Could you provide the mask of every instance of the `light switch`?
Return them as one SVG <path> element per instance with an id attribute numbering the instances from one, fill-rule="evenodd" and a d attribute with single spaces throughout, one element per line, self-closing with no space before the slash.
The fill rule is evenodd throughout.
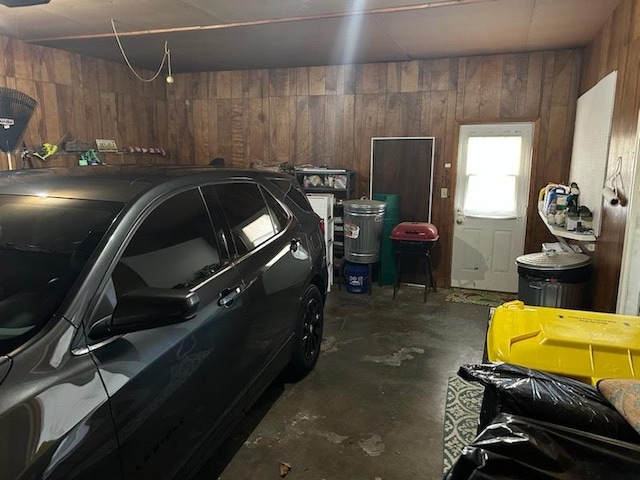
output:
<path id="1" fill-rule="evenodd" d="M 441 188 L 441 198 L 448 198 L 448 188 Z"/>

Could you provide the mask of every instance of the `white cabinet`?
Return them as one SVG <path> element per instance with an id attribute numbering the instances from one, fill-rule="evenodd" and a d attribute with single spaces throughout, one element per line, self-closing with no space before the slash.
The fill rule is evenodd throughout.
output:
<path id="1" fill-rule="evenodd" d="M 321 193 L 306 194 L 314 211 L 324 222 L 324 230 L 326 250 L 326 255 L 328 271 L 328 282 L 327 291 L 330 291 L 333 280 L 334 270 L 333 266 L 334 252 L 334 218 L 333 213 L 335 200 L 333 194 Z"/>

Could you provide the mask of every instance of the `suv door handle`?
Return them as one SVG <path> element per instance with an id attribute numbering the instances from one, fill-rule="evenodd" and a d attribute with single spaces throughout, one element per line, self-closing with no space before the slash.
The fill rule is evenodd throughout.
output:
<path id="1" fill-rule="evenodd" d="M 300 246 L 301 243 L 299 238 L 293 238 L 291 241 L 290 245 L 290 249 L 292 252 L 296 252 Z"/>
<path id="2" fill-rule="evenodd" d="M 244 289 L 242 285 L 237 286 L 232 288 L 227 288 L 221 291 L 219 296 L 218 305 L 224 307 L 228 307 L 232 305 L 236 297 L 241 294 Z"/>

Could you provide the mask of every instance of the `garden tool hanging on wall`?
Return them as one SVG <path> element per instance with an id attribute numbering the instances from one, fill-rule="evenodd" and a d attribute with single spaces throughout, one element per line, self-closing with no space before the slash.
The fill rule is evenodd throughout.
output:
<path id="1" fill-rule="evenodd" d="M 8 161 L 8 169 L 13 169 L 11 154 L 16 148 L 20 141 L 26 129 L 28 123 L 37 105 L 37 101 L 26 94 L 17 90 L 4 87 L 0 87 L 0 150 L 7 153 Z"/>
<path id="2" fill-rule="evenodd" d="M 43 162 L 45 162 L 51 155 L 55 154 L 58 150 L 58 145 L 54 145 L 50 143 L 44 143 L 33 152 L 34 157 L 35 156 Z"/>
<path id="3" fill-rule="evenodd" d="M 105 164 L 98 156 L 95 150 L 92 149 L 85 152 L 80 158 L 78 162 L 79 166 L 96 165 L 103 165 Z"/>

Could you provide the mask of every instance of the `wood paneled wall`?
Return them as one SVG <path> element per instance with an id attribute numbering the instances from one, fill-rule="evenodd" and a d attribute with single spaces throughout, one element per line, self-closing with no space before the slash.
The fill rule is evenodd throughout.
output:
<path id="1" fill-rule="evenodd" d="M 56 144 L 66 132 L 71 132 L 77 139 L 90 140 L 98 138 L 114 139 L 119 147 L 128 145 L 135 146 L 168 148 L 166 133 L 168 129 L 167 102 L 164 81 L 146 83 L 136 80 L 126 66 L 93 58 L 44 47 L 35 46 L 0 36 L 0 86 L 16 89 L 30 95 L 38 101 L 38 105 L 25 133 L 24 140 L 30 149 L 45 142 Z M 144 156 L 110 155 L 109 162 L 117 163 L 166 159 L 152 155 Z M 52 157 L 48 163 L 52 165 L 77 164 L 77 155 Z M 7 169 L 6 155 L 0 153 L 0 169 Z M 151 72 L 141 72 L 142 75 L 152 76 Z"/>
<path id="2" fill-rule="evenodd" d="M 582 50 L 570 50 L 438 59 L 394 63 L 175 74 L 175 83 L 168 87 L 161 79 L 149 84 L 137 81 L 125 66 L 0 37 L 0 85 L 18 89 L 35 97 L 40 103 L 25 135 L 28 146 L 57 141 L 68 130 L 80 138 L 114 138 L 118 145 L 160 146 L 171 152 L 168 158 L 111 156 L 110 163 L 148 160 L 204 164 L 216 157 L 224 157 L 230 166 L 248 167 L 255 163 L 270 164 L 282 163 L 323 165 L 353 169 L 357 174 L 357 195 L 368 193 L 371 136 L 435 136 L 434 193 L 449 188 L 449 198 L 434 197 L 432 220 L 440 229 L 441 241 L 433 253 L 439 286 L 449 285 L 458 126 L 463 123 L 520 120 L 537 120 L 526 251 L 539 251 L 541 242 L 552 239 L 535 213 L 537 191 L 549 181 L 567 181 Z M 51 164 L 75 163 L 76 157 L 57 157 Z"/>
<path id="3" fill-rule="evenodd" d="M 622 0 L 618 7 L 604 25 L 595 39 L 587 49 L 581 85 L 581 93 L 585 92 L 605 76 L 614 70 L 618 71 L 607 172 L 607 177 L 617 169 L 618 158 L 622 159 L 621 181 L 617 183 L 623 196 L 628 196 L 635 162 L 634 154 L 638 113 L 640 106 L 640 0 Z M 615 312 L 627 214 L 628 209 L 622 203 L 616 206 L 604 205 L 602 219 L 601 235 L 597 241 L 593 258 L 594 270 L 593 291 L 594 309 L 600 311 Z"/>
<path id="4" fill-rule="evenodd" d="M 458 128 L 461 123 L 525 120 L 538 121 L 535 150 L 526 248 L 528 252 L 540 250 L 541 243 L 552 239 L 535 212 L 538 190 L 549 181 L 567 182 L 582 56 L 581 50 L 567 50 L 349 66 L 327 66 L 175 75 L 175 84 L 169 90 L 169 144 L 187 161 L 205 164 L 215 157 L 224 157 L 228 165 L 247 167 L 256 162 L 324 165 L 357 171 L 357 195 L 368 194 L 371 136 L 434 136 L 436 140 L 434 178 L 433 222 L 440 230 L 441 242 L 434 254 L 439 285 L 449 285 L 453 219 L 453 204 Z M 441 199 L 438 195 L 443 187 L 449 189 L 450 198 Z M 451 163 L 452 169 L 444 169 L 444 163 Z"/>

